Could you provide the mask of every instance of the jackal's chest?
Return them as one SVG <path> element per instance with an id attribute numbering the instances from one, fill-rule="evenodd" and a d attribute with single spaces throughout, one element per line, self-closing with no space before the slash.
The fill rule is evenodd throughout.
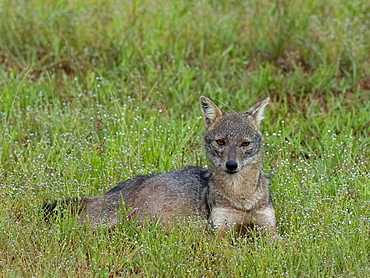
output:
<path id="1" fill-rule="evenodd" d="M 255 192 L 250 192 L 247 190 L 233 190 L 226 190 L 224 188 L 220 190 L 214 190 L 211 194 L 211 198 L 213 198 L 213 203 L 215 207 L 228 207 L 243 211 L 248 211 L 253 210 L 257 206 L 261 199 L 260 194 L 255 194 Z"/>
<path id="2" fill-rule="evenodd" d="M 247 211 L 252 209 L 256 206 L 259 201 L 261 197 L 257 192 L 255 187 L 251 187 L 239 184 L 235 183 L 237 184 L 231 184 L 233 185 L 229 188 L 225 187 L 224 197 L 228 202 L 231 206 L 237 208 L 237 209 Z"/>
<path id="3" fill-rule="evenodd" d="M 237 196 L 230 196 L 227 198 L 231 206 L 234 207 L 239 210 L 248 211 L 253 209 L 257 206 L 259 199 L 257 196 L 246 196 L 241 195 Z"/>

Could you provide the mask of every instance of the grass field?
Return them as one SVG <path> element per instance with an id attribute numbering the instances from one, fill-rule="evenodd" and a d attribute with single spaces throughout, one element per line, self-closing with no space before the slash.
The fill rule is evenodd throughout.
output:
<path id="1" fill-rule="evenodd" d="M 220 1 L 91 0 L 79 1 L 56 0 L 0 1 L 0 277 L 370 277 L 370 6 L 367 0 L 339 1 L 296 0 Z M 279 241 L 260 236 L 253 240 L 229 236 L 223 239 L 216 238 L 204 223 L 179 221 L 172 230 L 159 225 L 124 223 L 113 231 L 102 227 L 95 230 L 77 224 L 74 215 L 48 224 L 39 211 L 44 202 L 74 196 L 96 195 L 108 190 L 118 182 L 139 174 L 156 173 L 191 165 L 208 165 L 202 146 L 203 122 L 198 102 L 200 95 L 208 96 L 225 110 L 246 111 L 251 105 L 267 96 L 271 98 L 262 127 L 265 138 L 265 170 L 272 174 L 272 193 L 280 233 L 284 239 Z"/>

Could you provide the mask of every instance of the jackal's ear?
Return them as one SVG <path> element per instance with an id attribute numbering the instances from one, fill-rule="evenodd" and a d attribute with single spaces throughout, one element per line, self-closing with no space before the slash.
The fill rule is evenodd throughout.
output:
<path id="1" fill-rule="evenodd" d="M 222 112 L 214 102 L 208 98 L 203 96 L 201 96 L 200 99 L 200 103 L 201 107 L 204 117 L 204 121 L 207 128 L 214 123 L 215 120 L 223 114 Z"/>
<path id="2" fill-rule="evenodd" d="M 251 107 L 247 113 L 248 114 L 250 114 L 255 120 L 258 127 L 260 126 L 260 123 L 263 118 L 264 120 L 264 110 L 266 105 L 269 104 L 269 97 L 268 97 L 262 101 L 257 103 L 253 106 Z"/>

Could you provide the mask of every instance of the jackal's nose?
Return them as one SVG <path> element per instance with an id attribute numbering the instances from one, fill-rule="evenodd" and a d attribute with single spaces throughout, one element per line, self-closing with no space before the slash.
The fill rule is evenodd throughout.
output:
<path id="1" fill-rule="evenodd" d="M 238 163 L 235 161 L 231 160 L 225 163 L 227 164 L 225 165 L 227 169 L 227 170 L 232 171 L 236 170 L 238 166 Z"/>

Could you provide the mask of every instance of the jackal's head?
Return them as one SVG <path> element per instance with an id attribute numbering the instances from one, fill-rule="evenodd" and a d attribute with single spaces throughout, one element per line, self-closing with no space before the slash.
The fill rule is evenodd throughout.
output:
<path id="1" fill-rule="evenodd" d="M 205 148 L 212 167 L 220 168 L 224 171 L 230 174 L 236 173 L 244 169 L 246 165 L 251 164 L 261 163 L 263 154 L 262 147 L 262 142 L 263 138 L 260 129 L 260 123 L 263 118 L 264 107 L 269 103 L 269 97 L 251 107 L 246 113 L 237 113 L 239 112 L 228 113 L 221 110 L 213 101 L 206 97 L 201 96 L 200 101 L 206 127 L 205 140 Z"/>

